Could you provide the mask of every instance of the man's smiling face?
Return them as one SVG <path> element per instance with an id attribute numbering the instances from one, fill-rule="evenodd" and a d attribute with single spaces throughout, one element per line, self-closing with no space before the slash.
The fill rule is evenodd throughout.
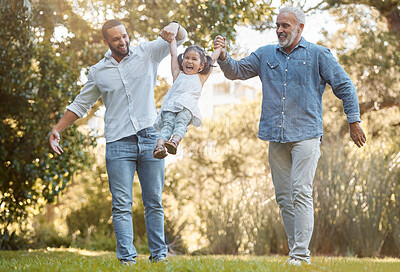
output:
<path id="1" fill-rule="evenodd" d="M 278 37 L 279 43 L 279 45 L 283 47 L 284 48 L 290 48 L 295 46 L 300 38 L 302 29 L 298 23 L 297 20 L 296 15 L 291 12 L 283 12 L 278 15 L 276 22 L 276 32 Z"/>
<path id="2" fill-rule="evenodd" d="M 119 58 L 122 58 L 128 54 L 129 46 L 129 38 L 125 28 L 123 25 L 118 25 L 120 26 L 113 27 L 107 30 L 107 39 L 104 40 L 105 44 L 109 47 L 111 51 L 113 56 L 115 56 Z"/>

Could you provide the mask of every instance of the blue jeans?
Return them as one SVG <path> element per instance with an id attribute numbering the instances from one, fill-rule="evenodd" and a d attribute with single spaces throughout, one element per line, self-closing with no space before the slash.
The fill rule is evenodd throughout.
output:
<path id="1" fill-rule="evenodd" d="M 161 160 L 153 158 L 153 150 L 159 136 L 155 129 L 151 127 L 140 131 L 135 135 L 123 138 L 114 142 L 107 143 L 106 148 L 106 164 L 109 182 L 109 186 L 112 194 L 112 204 L 113 224 L 117 242 L 117 258 L 121 260 L 132 260 L 137 256 L 137 252 L 133 244 L 133 233 L 132 214 L 131 210 L 132 204 L 133 179 L 136 171 L 138 175 L 142 191 L 142 198 L 145 210 L 145 221 L 147 233 L 149 249 L 151 253 L 150 259 L 156 260 L 165 257 L 167 253 L 167 247 L 165 243 L 164 232 L 164 215 L 162 203 L 162 194 L 164 183 L 164 160 Z"/>
<path id="2" fill-rule="evenodd" d="M 162 113 L 163 126 L 160 132 L 160 138 L 166 141 L 168 141 L 171 137 L 171 135 L 178 135 L 182 140 L 187 130 L 187 127 L 192 118 L 192 114 L 188 109 L 184 108 L 182 111 L 178 112 L 172 112 L 168 111 Z"/>

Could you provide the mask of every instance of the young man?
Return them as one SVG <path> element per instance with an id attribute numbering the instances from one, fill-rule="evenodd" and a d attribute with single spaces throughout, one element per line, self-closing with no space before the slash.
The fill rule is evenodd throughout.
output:
<path id="1" fill-rule="evenodd" d="M 64 152 L 59 145 L 60 133 L 77 119 L 82 117 L 101 96 L 106 108 L 104 119 L 105 123 L 106 153 L 106 163 L 110 189 L 112 194 L 112 208 L 114 229 L 117 241 L 117 258 L 124 264 L 135 264 L 136 250 L 133 244 L 133 235 L 132 216 L 131 212 L 133 179 L 136 171 L 138 175 L 142 190 L 142 197 L 145 209 L 145 218 L 151 261 L 163 261 L 167 254 L 167 248 L 164 236 L 164 215 L 161 196 L 164 184 L 164 160 L 154 159 L 152 154 L 158 135 L 153 126 L 156 115 L 154 95 L 158 66 L 162 59 L 169 54 L 169 43 L 159 37 L 156 41 L 144 42 L 135 47 L 129 47 L 129 37 L 123 24 L 117 20 L 110 20 L 103 25 L 102 32 L 105 44 L 110 49 L 102 60 L 90 68 L 88 75 L 88 80 L 78 95 L 60 120 L 52 130 L 50 138 L 50 147 L 58 154 Z M 186 30 L 177 23 L 173 22 L 164 28 L 159 35 L 166 39 L 171 35 L 175 35 L 180 46 L 187 37 Z"/>

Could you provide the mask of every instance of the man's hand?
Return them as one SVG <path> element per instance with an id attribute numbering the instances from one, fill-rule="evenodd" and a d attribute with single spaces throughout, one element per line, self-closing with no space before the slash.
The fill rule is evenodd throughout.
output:
<path id="1" fill-rule="evenodd" d="M 51 134 L 49 140 L 50 145 L 53 151 L 58 154 L 61 155 L 63 152 L 62 148 L 59 146 L 60 136 L 59 132 L 53 128 L 51 132 Z"/>
<path id="2" fill-rule="evenodd" d="M 164 27 L 161 31 L 159 35 L 159 36 L 165 40 L 165 41 L 170 42 L 176 37 L 178 33 L 177 33 L 179 28 L 179 24 L 175 23 L 170 23 L 170 24 Z"/>
<path id="3" fill-rule="evenodd" d="M 163 39 L 168 42 L 170 42 L 175 38 L 176 34 L 174 32 L 168 31 L 164 29 L 160 32 L 159 36 Z"/>
<path id="4" fill-rule="evenodd" d="M 221 48 L 221 52 L 219 56 L 219 59 L 223 60 L 225 59 L 227 54 L 226 47 L 226 38 L 219 35 L 215 38 L 214 43 L 214 49 L 219 48 Z"/>
<path id="5" fill-rule="evenodd" d="M 360 122 L 354 122 L 356 123 L 351 123 L 349 124 L 350 128 L 350 136 L 351 138 L 358 147 L 361 148 L 366 142 L 366 137 L 364 132 L 359 123 Z"/>

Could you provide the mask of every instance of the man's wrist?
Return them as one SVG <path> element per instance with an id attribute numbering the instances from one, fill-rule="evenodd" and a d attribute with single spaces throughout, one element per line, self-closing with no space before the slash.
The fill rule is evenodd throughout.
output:
<path id="1" fill-rule="evenodd" d="M 60 129 L 55 126 L 52 128 L 53 133 L 54 132 L 61 133 L 62 130 Z"/>
<path id="2" fill-rule="evenodd" d="M 225 56 L 222 60 L 221 55 L 224 53 L 221 53 L 217 60 L 219 64 L 223 64 L 227 62 L 228 61 L 228 57 L 229 55 L 227 51 L 225 54 Z"/>

